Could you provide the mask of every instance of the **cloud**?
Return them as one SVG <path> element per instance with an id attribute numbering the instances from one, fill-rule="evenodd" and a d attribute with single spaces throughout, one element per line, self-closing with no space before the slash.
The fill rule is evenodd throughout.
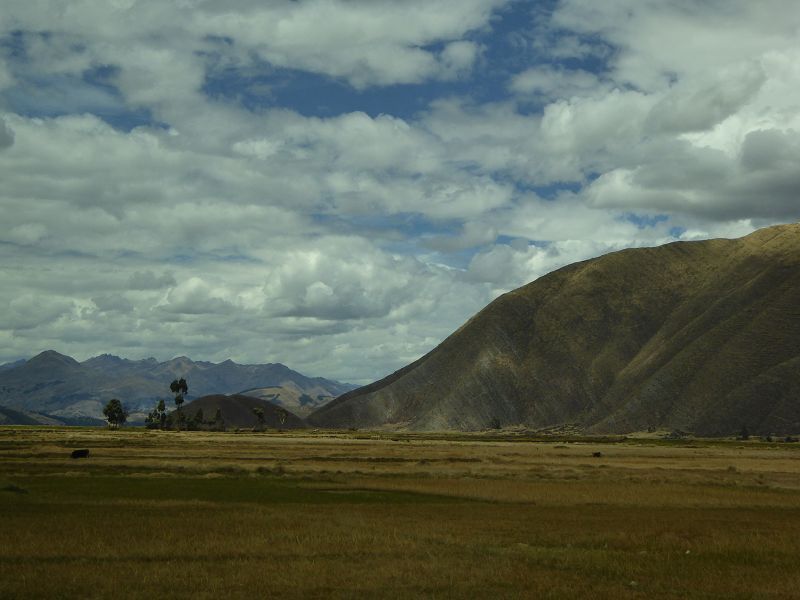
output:
<path id="1" fill-rule="evenodd" d="M 516 94 L 530 94 L 539 95 L 549 99 L 566 98 L 577 95 L 598 94 L 606 91 L 605 86 L 601 84 L 596 75 L 581 69 L 571 70 L 558 69 L 548 65 L 528 69 L 514 76 L 509 85 L 509 89 Z"/>
<path id="2" fill-rule="evenodd" d="M 229 288 L 213 286 L 202 278 L 195 276 L 187 279 L 170 290 L 166 297 L 166 303 L 157 306 L 157 309 L 169 313 L 176 313 L 188 315 L 229 314 L 234 308 L 233 303 L 230 298 L 230 292 Z"/>
<path id="3" fill-rule="evenodd" d="M 120 294 L 111 294 L 107 295 L 103 295 L 90 298 L 99 311 L 104 313 L 111 312 L 130 312 L 134 310 L 134 304 L 124 296 Z"/>
<path id="4" fill-rule="evenodd" d="M 200 11 L 194 15 L 192 28 L 214 35 L 233 38 L 270 64 L 343 78 L 358 89 L 373 85 L 381 85 L 417 83 L 431 78 L 450 77 L 472 65 L 477 51 L 473 43 L 459 40 L 465 33 L 486 26 L 494 8 L 503 3 L 496 0 L 438 0 L 431 2 L 414 1 L 401 4 L 390 2 L 345 2 L 320 0 L 307 2 L 283 2 L 256 8 L 243 13 Z M 439 41 L 451 41 L 439 55 L 425 47 Z"/>
<path id="5" fill-rule="evenodd" d="M 449 235 L 436 235 L 424 240 L 424 246 L 443 253 L 462 250 L 475 247 L 481 247 L 494 242 L 498 234 L 498 230 L 484 219 L 478 221 L 467 221 L 461 226 L 459 230 Z"/>
<path id="6" fill-rule="evenodd" d="M 602 77 L 578 67 L 539 65 L 517 73 L 508 85 L 522 103 L 533 95 L 545 100 L 541 112 L 523 117 L 508 103 L 478 106 L 450 101 L 437 104 L 425 124 L 448 144 L 448 155 L 483 173 L 501 173 L 534 186 L 578 185 L 587 205 L 608 210 L 657 211 L 706 219 L 777 221 L 800 218 L 792 198 L 797 192 L 796 178 L 776 152 L 762 155 L 764 174 L 749 173 L 739 158 L 755 155 L 745 151 L 747 136 L 771 129 L 791 138 L 798 129 L 799 112 L 791 90 L 800 86 L 796 45 L 791 42 L 800 19 L 793 10 L 786 24 L 769 21 L 765 7 L 736 3 L 720 11 L 683 3 L 637 3 L 621 1 L 598 5 L 569 0 L 556 7 L 549 28 L 537 31 L 542 39 L 554 40 L 554 31 L 572 30 L 578 37 L 570 37 L 573 57 L 586 56 L 598 37 L 614 48 Z M 787 3 L 769 3 L 777 13 L 790 9 Z M 793 157 L 792 144 L 779 144 L 786 157 Z"/>
<path id="7" fill-rule="evenodd" d="M 472 41 L 461 40 L 448 43 L 440 54 L 439 59 L 443 77 L 448 78 L 458 78 L 466 74 L 473 66 L 480 53 L 480 46 Z"/>
<path id="8" fill-rule="evenodd" d="M 14 79 L 9 70 L 5 62 L 0 55 L 0 92 L 5 88 L 11 87 L 14 83 Z"/>
<path id="9" fill-rule="evenodd" d="M 745 104 L 754 98 L 767 79 L 764 71 L 757 62 L 736 65 L 713 74 L 711 79 L 678 84 L 668 91 L 653 107 L 648 116 L 646 127 L 655 132 L 683 133 L 693 131 L 702 131 L 712 128 L 740 110 Z"/>
<path id="10" fill-rule="evenodd" d="M 800 136 L 796 131 L 770 130 L 749 132 L 744 139 L 738 156 L 730 157 L 717 149 L 697 148 L 689 144 L 674 144 L 665 155 L 668 159 L 651 156 L 648 161 L 634 168 L 609 171 L 592 183 L 585 192 L 588 203 L 598 208 L 644 208 L 673 213 L 683 213 L 709 219 L 724 220 L 760 219 L 768 221 L 791 221 L 800 219 L 800 207 L 796 201 L 800 190 L 800 177 L 796 168 L 800 155 Z M 676 184 L 674 176 L 678 171 L 683 175 L 680 184 Z"/>
<path id="11" fill-rule="evenodd" d="M 42 327 L 54 322 L 63 316 L 70 314 L 75 306 L 71 301 L 62 297 L 42 297 L 32 294 L 22 294 L 10 299 L 7 305 L 9 310 L 4 311 L 0 324 L 0 328 L 6 330 L 22 331 Z"/>
<path id="12" fill-rule="evenodd" d="M 4 119 L 0 119 L 0 151 L 9 147 L 13 145 L 15 138 L 14 131 L 10 128 L 8 124 Z"/>
<path id="13" fill-rule="evenodd" d="M 264 287 L 265 311 L 279 316 L 310 317 L 321 320 L 343 320 L 385 317 L 396 307 L 408 302 L 413 294 L 411 285 L 420 266 L 411 259 L 396 258 L 376 251 L 363 240 L 329 238 L 316 244 L 313 248 L 288 252 L 283 258 L 281 266 L 273 270 Z"/>
<path id="14" fill-rule="evenodd" d="M 341 79 L 360 89 L 370 86 L 417 83 L 431 79 L 457 77 L 472 66 L 477 54 L 477 46 L 461 37 L 486 26 L 494 9 L 505 0 L 443 0 L 406 2 L 401 5 L 389 1 L 349 2 L 334 0 L 281 1 L 258 5 L 250 2 L 208 3 L 191 7 L 141 0 L 119 5 L 73 4 L 66 10 L 56 1 L 17 6 L 0 19 L 0 31 L 21 33 L 25 40 L 27 73 L 42 76 L 79 75 L 98 65 L 115 65 L 113 82 L 129 103 L 149 107 L 173 115 L 179 103 L 196 102 L 203 83 L 207 61 L 243 69 L 263 62 L 275 67 L 311 72 Z M 48 15 L 59 14 L 57 30 Z M 433 49 L 438 42 L 446 44 L 440 53 Z"/>
<path id="15" fill-rule="evenodd" d="M 293 146 L 312 145 L 338 168 L 377 171 L 385 170 L 402 171 L 410 174 L 432 172 L 441 160 L 429 146 L 433 141 L 424 132 L 412 127 L 403 120 L 385 114 L 372 118 L 362 112 L 355 112 L 328 119 L 296 119 L 292 126 L 285 128 L 285 135 Z"/>
<path id="16" fill-rule="evenodd" d="M 772 51 L 785 52 L 797 46 L 793 40 L 800 18 L 792 0 L 768 0 L 757 4 L 739 0 L 732 2 L 701 2 L 689 3 L 678 0 L 664 2 L 627 0 L 613 0 L 600 5 L 587 0 L 563 0 L 553 15 L 553 25 L 579 34 L 600 36 L 618 50 L 611 64 L 617 82 L 633 85 L 642 91 L 653 92 L 661 90 L 676 79 L 708 77 L 727 65 L 740 63 Z M 774 15 L 783 15 L 777 20 Z"/>
<path id="17" fill-rule="evenodd" d="M 158 290 L 167 287 L 175 286 L 177 282 L 171 273 L 162 273 L 160 276 L 149 270 L 144 271 L 135 271 L 128 277 L 128 288 L 131 290 Z"/>
<path id="18" fill-rule="evenodd" d="M 400 367 L 429 350 L 493 297 L 568 263 L 626 247 L 749 232 L 757 226 L 798 218 L 800 52 L 795 41 L 800 20 L 790 1 L 707 3 L 562 0 L 549 8 L 490 0 L 383 1 L 205 2 L 192 6 L 144 0 L 99 3 L 11 2 L 0 14 L 0 180 L 0 304 L 10 307 L 0 320 L 0 360 L 19 358 L 47 346 L 84 358 L 105 350 L 133 357 L 185 355 L 212 360 L 281 361 L 310 374 L 367 382 Z M 331 109 L 320 116 L 307 100 L 314 94 Z M 212 82 L 225 82 L 225 93 L 215 93 Z"/>
<path id="19" fill-rule="evenodd" d="M 746 173 L 760 173 L 766 170 L 770 175 L 774 171 L 787 171 L 793 166 L 797 166 L 797 161 L 800 156 L 800 132 L 794 131 L 785 131 L 774 129 L 752 131 L 747 134 L 742 145 L 740 158 L 741 166 Z"/>

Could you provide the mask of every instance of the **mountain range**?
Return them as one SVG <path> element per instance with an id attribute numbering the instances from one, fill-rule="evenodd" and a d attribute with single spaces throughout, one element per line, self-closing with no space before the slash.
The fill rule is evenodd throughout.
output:
<path id="1" fill-rule="evenodd" d="M 583 431 L 623 433 L 647 429 L 677 429 L 702 435 L 729 435 L 743 429 L 762 434 L 800 432 L 800 223 L 763 229 L 743 238 L 671 243 L 661 247 L 629 249 L 567 266 L 496 299 L 424 357 L 381 380 L 345 394 L 312 413 L 306 422 L 319 427 L 404 428 L 415 430 L 475 430 L 512 424 L 541 429 L 570 423 Z"/>
<path id="2" fill-rule="evenodd" d="M 100 355 L 81 362 L 49 349 L 30 359 L 0 366 L 0 405 L 18 411 L 41 413 L 63 420 L 85 417 L 102 418 L 102 409 L 111 398 L 119 398 L 132 412 L 132 420 L 141 420 L 161 397 L 172 404 L 169 383 L 176 378 L 185 378 L 189 386 L 189 399 L 212 394 L 234 394 L 247 390 L 249 396 L 261 397 L 302 417 L 337 396 L 355 388 L 351 385 L 321 378 L 309 378 L 279 363 L 271 364 L 241 365 L 230 360 L 220 363 L 195 361 L 183 356 L 164 362 L 153 359 L 130 360 L 107 354 Z"/>

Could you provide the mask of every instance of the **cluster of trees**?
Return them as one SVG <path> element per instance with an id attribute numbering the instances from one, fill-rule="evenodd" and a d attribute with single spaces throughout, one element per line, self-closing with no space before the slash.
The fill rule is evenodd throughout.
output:
<path id="1" fill-rule="evenodd" d="M 145 420 L 146 427 L 150 429 L 159 429 L 166 430 L 170 429 L 203 430 L 225 431 L 224 419 L 219 408 L 212 419 L 207 420 L 203 414 L 202 409 L 198 408 L 194 415 L 187 417 L 181 408 L 188 393 L 188 384 L 184 378 L 172 380 L 168 389 L 174 394 L 175 411 L 171 415 L 167 413 L 165 401 L 160 399 L 155 409 L 149 413 Z"/>
<path id="2" fill-rule="evenodd" d="M 165 429 L 167 419 L 166 406 L 164 400 L 160 399 L 155 409 L 148 414 L 145 420 L 146 427 L 150 429 Z"/>
<path id="3" fill-rule="evenodd" d="M 207 419 L 200 407 L 193 415 L 188 416 L 183 412 L 182 406 L 188 393 L 188 384 L 184 378 L 172 380 L 168 389 L 174 394 L 175 411 L 169 414 L 167 413 L 165 401 L 161 399 L 154 410 L 149 413 L 145 420 L 145 424 L 148 429 L 175 430 L 190 430 L 225 431 L 226 424 L 220 409 L 218 407 L 212 418 Z"/>
<path id="4" fill-rule="evenodd" d="M 263 407 L 253 407 L 252 411 L 258 422 L 258 424 L 255 430 L 258 431 L 263 431 L 266 427 L 265 413 Z M 289 413 L 283 407 L 279 407 L 276 412 L 280 425 L 283 425 L 288 417 Z"/>
<path id="5" fill-rule="evenodd" d="M 170 390 L 174 395 L 174 400 L 179 416 L 177 417 L 167 414 L 165 401 L 160 399 L 155 409 L 149 413 L 145 420 L 146 427 L 150 429 L 172 429 L 175 425 L 179 426 L 185 419 L 182 414 L 181 407 L 188 392 L 188 385 L 185 378 L 173 380 L 170 385 Z"/>
<path id="6" fill-rule="evenodd" d="M 201 408 L 198 408 L 194 414 L 187 417 L 185 413 L 180 409 L 170 414 L 161 413 L 158 408 L 149 414 L 145 420 L 146 427 L 150 429 L 155 429 L 172 430 L 170 429 L 195 431 L 199 430 L 216 431 L 225 431 L 226 425 L 220 409 L 218 408 L 212 418 L 206 419 Z M 163 401 L 159 402 L 160 407 Z"/>

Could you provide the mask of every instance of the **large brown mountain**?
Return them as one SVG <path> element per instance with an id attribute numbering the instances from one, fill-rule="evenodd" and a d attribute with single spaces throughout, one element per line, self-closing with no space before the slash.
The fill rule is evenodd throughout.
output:
<path id="1" fill-rule="evenodd" d="M 674 243 L 655 248 L 629 249 L 565 267 L 495 300 L 427 355 L 381 381 L 348 393 L 309 415 L 307 423 L 331 427 L 395 427 L 419 430 L 477 430 L 498 422 L 503 426 L 520 424 L 536 428 L 572 423 L 594 432 L 628 432 L 651 427 L 679 429 L 706 435 L 728 435 L 746 426 L 754 433 L 800 433 L 800 224 L 767 228 L 741 239 Z"/>

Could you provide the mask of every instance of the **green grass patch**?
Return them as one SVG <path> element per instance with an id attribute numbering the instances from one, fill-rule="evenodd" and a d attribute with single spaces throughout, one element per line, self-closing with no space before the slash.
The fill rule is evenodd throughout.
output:
<path id="1" fill-rule="evenodd" d="M 320 485 L 311 486 L 304 481 L 266 477 L 221 477 L 217 478 L 195 477 L 117 477 L 105 475 L 85 477 L 44 477 L 16 478 L 15 483 L 0 486 L 0 491 L 17 491 L 0 498 L 0 502 L 13 511 L 13 504 L 20 502 L 31 504 L 64 503 L 77 504 L 99 504 L 107 501 L 142 502 L 191 502 L 229 504 L 245 503 L 266 504 L 347 504 L 378 503 L 393 504 L 454 502 L 453 498 L 432 494 L 343 488 Z M 19 490 L 27 492 L 23 499 L 18 498 Z"/>

